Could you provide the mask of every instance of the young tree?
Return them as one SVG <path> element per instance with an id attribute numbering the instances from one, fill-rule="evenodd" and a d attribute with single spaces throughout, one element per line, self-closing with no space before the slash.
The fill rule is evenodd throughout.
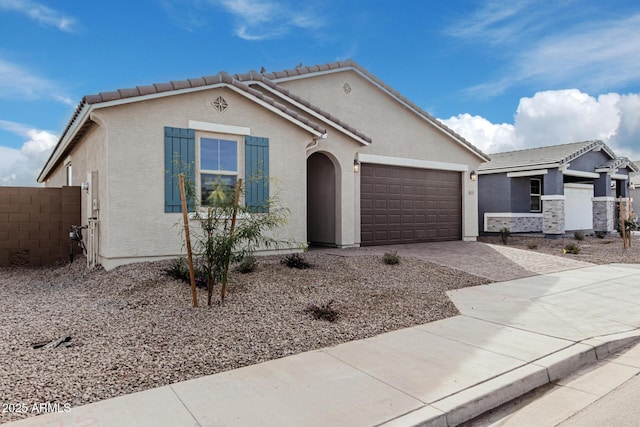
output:
<path id="1" fill-rule="evenodd" d="M 190 229 L 194 235 L 192 240 L 194 253 L 201 258 L 207 282 L 208 298 L 208 305 L 211 305 L 213 289 L 216 284 L 220 284 L 220 302 L 224 303 L 229 275 L 229 267 L 232 262 L 236 262 L 252 254 L 258 249 L 277 249 L 303 246 L 292 242 L 268 237 L 268 232 L 286 224 L 290 210 L 279 206 L 276 199 L 269 199 L 258 213 L 254 207 L 246 207 L 243 201 L 247 183 L 239 178 L 234 187 L 219 181 L 203 202 L 196 197 L 195 184 L 189 179 L 185 179 L 186 192 L 191 198 L 192 211 L 189 215 L 190 221 L 198 223 Z M 265 182 L 259 177 L 251 177 L 259 182 Z"/>

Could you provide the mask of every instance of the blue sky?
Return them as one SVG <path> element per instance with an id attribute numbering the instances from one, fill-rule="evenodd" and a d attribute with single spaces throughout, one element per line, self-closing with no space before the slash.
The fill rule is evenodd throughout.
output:
<path id="1" fill-rule="evenodd" d="M 222 71 L 237 73 L 264 68 L 273 71 L 351 58 L 488 153 L 493 152 L 601 138 L 618 153 L 640 161 L 640 2 L 628 0 L 538 0 L 358 1 L 194 0 L 84 1 L 0 0 L 0 185 L 35 185 L 35 176 L 83 95 L 140 85 L 210 75 Z"/>

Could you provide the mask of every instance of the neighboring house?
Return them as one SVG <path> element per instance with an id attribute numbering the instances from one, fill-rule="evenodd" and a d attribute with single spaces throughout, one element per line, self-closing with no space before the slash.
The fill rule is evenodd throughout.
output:
<path id="1" fill-rule="evenodd" d="M 630 190 L 630 195 L 633 201 L 632 204 L 632 208 L 636 218 L 640 215 L 640 172 L 635 172 L 630 174 L 630 183 L 631 181 Z M 633 162 L 640 171 L 640 161 Z"/>
<path id="2" fill-rule="evenodd" d="M 628 197 L 629 172 L 638 172 L 638 167 L 626 158 L 617 156 L 607 145 L 600 141 L 587 141 L 509 152 L 491 154 L 491 161 L 481 165 L 478 172 L 479 210 L 480 232 L 498 232 L 505 227 L 516 233 L 543 233 L 549 237 L 561 236 L 567 231 L 582 230 L 612 232 L 616 227 L 616 204 L 619 197 Z"/>
<path id="3" fill-rule="evenodd" d="M 488 159 L 485 154 L 357 64 L 350 60 L 271 73 L 226 74 L 138 87 L 84 97 L 39 176 L 47 186 L 83 185 L 83 219 L 89 225 L 90 253 L 107 269 L 126 263 L 174 257 L 184 253 L 177 225 L 181 219 L 173 158 L 193 164 L 193 178 L 203 198 L 217 177 L 232 185 L 239 178 L 261 175 L 273 178 L 248 187 L 245 200 L 257 213 L 265 208 L 265 200 L 277 194 L 281 204 L 291 210 L 288 224 L 277 231 L 277 238 L 338 247 L 448 240 L 475 240 L 478 234 L 476 169 Z"/>

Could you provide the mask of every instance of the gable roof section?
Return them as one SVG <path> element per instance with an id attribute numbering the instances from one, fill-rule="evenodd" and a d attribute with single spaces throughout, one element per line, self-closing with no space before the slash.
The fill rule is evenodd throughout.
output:
<path id="1" fill-rule="evenodd" d="M 491 161 L 480 165 L 478 172 L 482 174 L 507 172 L 508 171 L 529 170 L 543 168 L 550 168 L 559 167 L 582 155 L 583 154 L 593 150 L 603 150 L 613 160 L 619 159 L 611 149 L 601 141 L 597 140 L 541 147 L 522 150 L 498 153 L 491 154 Z"/>
<path id="2" fill-rule="evenodd" d="M 322 137 L 326 133 L 326 129 L 313 121 L 277 102 L 273 99 L 241 82 L 234 79 L 225 72 L 221 72 L 216 75 L 181 81 L 176 81 L 133 88 L 95 94 L 85 96 L 79 104 L 48 159 L 38 177 L 38 182 L 43 182 L 53 170 L 79 141 L 92 124 L 90 117 L 91 112 L 96 109 L 103 108 L 162 97 L 221 87 L 227 87 L 236 92 L 247 97 L 306 130 L 318 137 Z"/>
<path id="3" fill-rule="evenodd" d="M 265 89 L 271 93 L 282 98 L 284 101 L 289 102 L 309 114 L 334 127 L 338 130 L 348 135 L 366 145 L 372 142 L 371 138 L 351 126 L 347 123 L 316 106 L 307 100 L 278 85 L 263 75 L 253 71 L 245 74 L 234 74 L 234 78 L 251 86 L 257 85 Z"/>
<path id="4" fill-rule="evenodd" d="M 411 111 L 450 137 L 480 158 L 484 161 L 488 161 L 489 157 L 479 149 L 455 132 L 388 85 L 351 59 L 344 61 L 340 61 L 319 65 L 301 67 L 297 67 L 293 69 L 269 73 L 263 75 L 269 80 L 277 84 L 278 82 L 283 81 L 305 78 L 325 74 L 339 72 L 347 70 L 352 70 L 359 74 L 381 90 Z"/>

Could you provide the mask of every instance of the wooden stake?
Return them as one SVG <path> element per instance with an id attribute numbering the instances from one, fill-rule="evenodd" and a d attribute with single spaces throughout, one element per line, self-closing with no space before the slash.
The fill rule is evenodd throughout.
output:
<path id="1" fill-rule="evenodd" d="M 233 210 L 232 215 L 232 220 L 230 228 L 230 237 L 233 235 L 236 223 L 239 198 L 242 186 L 242 179 L 239 179 L 236 188 L 234 198 Z M 228 278 L 228 274 L 230 257 L 226 257 L 224 272 L 222 279 L 221 292 L 221 303 L 224 303 L 226 293 L 226 289 Z M 229 249 L 232 250 L 232 248 Z"/>
<path id="2" fill-rule="evenodd" d="M 186 199 L 184 185 L 184 179 L 183 174 L 179 174 L 179 184 L 183 217 L 185 232 L 185 237 L 187 249 L 188 261 L 189 269 L 190 281 L 192 292 L 193 307 L 198 307 L 198 302 L 195 283 L 195 275 L 194 270 L 189 228 L 188 216 Z"/>
<path id="3" fill-rule="evenodd" d="M 631 206 L 631 199 L 629 196 L 627 199 L 627 219 L 630 223 L 632 218 L 631 217 L 632 213 Z M 632 245 L 632 230 L 629 230 L 628 237 L 628 245 L 630 249 Z"/>

